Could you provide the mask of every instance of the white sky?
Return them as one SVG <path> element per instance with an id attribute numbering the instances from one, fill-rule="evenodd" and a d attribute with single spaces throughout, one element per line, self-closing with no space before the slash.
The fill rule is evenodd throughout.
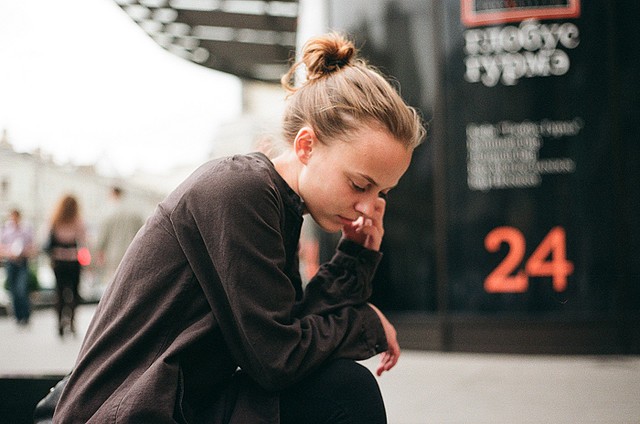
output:
<path id="1" fill-rule="evenodd" d="M 236 77 L 202 67 L 175 56 L 160 47 L 149 37 L 111 0 L 0 0 L 0 131 L 6 129 L 15 150 L 32 153 L 37 147 L 61 163 L 69 162 L 82 165 L 96 163 L 102 172 L 128 174 L 138 169 L 150 172 L 160 172 L 174 166 L 203 161 L 210 150 L 219 123 L 233 119 L 241 112 L 241 83 Z"/>

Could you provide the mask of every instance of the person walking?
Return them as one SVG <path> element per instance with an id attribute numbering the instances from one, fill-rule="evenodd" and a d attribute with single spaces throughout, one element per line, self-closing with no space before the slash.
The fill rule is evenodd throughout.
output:
<path id="1" fill-rule="evenodd" d="M 51 218 L 49 234 L 48 251 L 56 281 L 56 309 L 58 321 L 58 334 L 62 337 L 67 331 L 75 334 L 75 312 L 79 302 L 79 288 L 81 273 L 81 265 L 78 258 L 79 249 L 86 246 L 86 229 L 85 224 L 81 216 L 78 202 L 75 196 L 67 194 L 61 197 L 55 208 Z"/>
<path id="2" fill-rule="evenodd" d="M 115 186 L 111 188 L 111 199 L 113 204 L 113 208 L 103 223 L 101 229 L 97 245 L 98 261 L 103 268 L 103 275 L 106 282 L 111 280 L 124 254 L 137 232 L 142 226 L 144 222 L 142 216 L 128 208 L 123 203 L 123 191 L 121 187 Z"/>
<path id="3" fill-rule="evenodd" d="M 10 211 L 9 218 L 5 223 L 0 234 L 0 258 L 4 260 L 7 276 L 7 283 L 11 294 L 14 313 L 18 325 L 25 326 L 29 324 L 31 312 L 31 305 L 29 297 L 28 276 L 28 264 L 30 257 L 34 254 L 33 232 L 31 226 L 23 222 L 21 212 L 17 208 Z"/>
<path id="4" fill-rule="evenodd" d="M 408 168 L 414 148 L 421 142 L 425 130 L 417 112 L 407 105 L 389 82 L 357 55 L 356 47 L 344 36 L 334 33 L 311 39 L 304 48 L 302 62 L 294 64 L 282 82 L 289 93 L 282 129 L 289 146 L 274 159 L 258 152 L 212 160 L 202 165 L 162 202 L 133 241 L 98 306 L 76 362 L 55 409 L 54 422 L 79 423 L 151 422 L 191 423 L 378 424 L 387 422 L 384 404 L 375 376 L 357 361 L 381 354 L 377 375 L 394 368 L 401 353 L 394 326 L 369 300 L 372 276 L 380 259 L 386 196 Z M 326 231 L 343 233 L 333 259 L 322 265 L 303 290 L 298 264 L 298 244 L 304 214 L 309 214 Z M 307 71 L 307 81 L 297 87 L 292 82 L 295 69 L 303 64 Z"/>

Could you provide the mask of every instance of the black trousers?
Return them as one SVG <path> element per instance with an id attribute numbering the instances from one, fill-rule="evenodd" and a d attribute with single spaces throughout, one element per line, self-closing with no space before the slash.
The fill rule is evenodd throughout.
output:
<path id="1" fill-rule="evenodd" d="M 280 408 L 281 424 L 387 424 L 384 404 L 379 387 L 375 378 L 367 368 L 351 360 L 335 360 L 308 376 L 303 381 L 280 393 Z"/>
<path id="2" fill-rule="evenodd" d="M 79 293 L 78 295 L 81 267 L 77 261 L 55 261 L 53 265 L 53 269 L 56 279 L 56 284 L 57 298 L 56 307 L 59 325 L 61 332 L 66 323 L 73 330 L 76 308 L 79 302 Z"/>

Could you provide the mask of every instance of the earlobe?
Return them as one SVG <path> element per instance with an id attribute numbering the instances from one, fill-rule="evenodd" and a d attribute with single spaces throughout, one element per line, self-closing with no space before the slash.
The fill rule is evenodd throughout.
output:
<path id="1" fill-rule="evenodd" d="M 313 148 L 317 142 L 314 131 L 311 127 L 306 126 L 301 128 L 298 132 L 294 141 L 294 147 L 296 155 L 303 164 L 307 164 L 311 156 Z"/>

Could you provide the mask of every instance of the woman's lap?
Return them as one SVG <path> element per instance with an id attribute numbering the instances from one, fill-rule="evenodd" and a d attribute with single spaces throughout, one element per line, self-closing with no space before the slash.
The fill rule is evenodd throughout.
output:
<path id="1" fill-rule="evenodd" d="M 382 397 L 376 379 L 367 368 L 351 360 L 340 359 L 329 363 L 307 377 L 303 380 L 280 394 L 280 415 L 282 424 L 322 424 L 326 423 L 337 424 L 386 424 L 386 414 Z"/>

